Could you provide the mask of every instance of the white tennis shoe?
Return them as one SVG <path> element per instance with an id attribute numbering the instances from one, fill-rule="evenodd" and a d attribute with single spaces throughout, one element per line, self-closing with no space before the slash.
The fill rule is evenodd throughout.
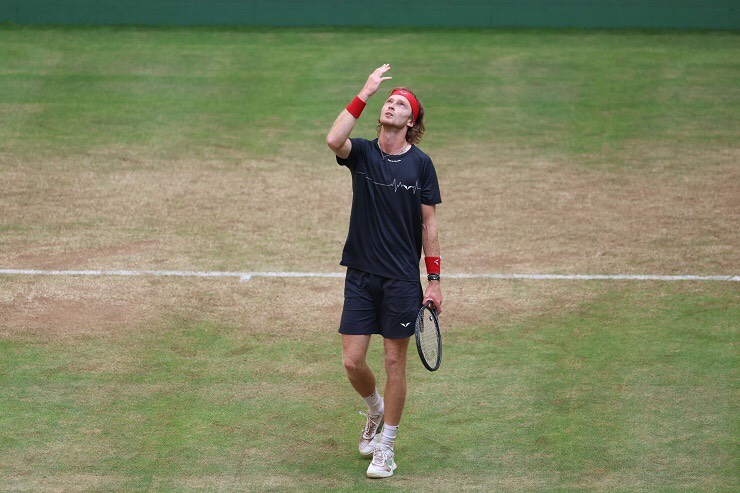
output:
<path id="1" fill-rule="evenodd" d="M 398 467 L 394 459 L 394 453 L 392 449 L 383 448 L 378 446 L 374 448 L 372 461 L 367 470 L 367 477 L 372 478 L 384 478 L 392 476 L 394 471 Z"/>
<path id="2" fill-rule="evenodd" d="M 382 427 L 384 422 L 384 414 L 371 414 L 363 412 L 359 414 L 366 416 L 366 422 L 359 440 L 359 450 L 362 455 L 368 457 L 373 454 L 374 448 L 378 445 L 380 440 Z"/>

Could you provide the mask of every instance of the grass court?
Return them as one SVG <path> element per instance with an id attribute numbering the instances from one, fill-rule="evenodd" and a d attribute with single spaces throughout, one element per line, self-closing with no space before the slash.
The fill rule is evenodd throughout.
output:
<path id="1" fill-rule="evenodd" d="M 412 87 L 427 107 L 427 133 L 419 146 L 434 159 L 443 196 L 438 212 L 444 271 L 459 273 L 642 274 L 738 275 L 740 207 L 739 36 L 720 32 L 545 30 L 27 28 L 1 26 L 0 48 L 0 268 L 341 272 L 339 260 L 348 225 L 351 191 L 348 170 L 338 167 L 323 140 L 336 116 L 380 63 L 391 63 L 392 82 Z M 444 357 L 441 370 L 430 375 L 410 352 L 409 395 L 396 447 L 399 468 L 390 480 L 366 480 L 367 461 L 355 453 L 363 406 L 344 377 L 337 329 L 342 303 L 342 279 L 221 279 L 1 275 L 0 285 L 0 491 L 738 491 L 740 456 L 738 328 L 740 297 L 737 282 L 567 281 L 444 279 Z M 367 107 L 352 136 L 374 137 L 383 88 Z M 382 383 L 382 346 L 374 340 L 369 358 Z"/>

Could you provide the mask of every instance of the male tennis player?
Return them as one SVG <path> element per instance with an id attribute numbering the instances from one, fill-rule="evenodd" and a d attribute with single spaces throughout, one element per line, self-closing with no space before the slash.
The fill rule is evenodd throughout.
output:
<path id="1" fill-rule="evenodd" d="M 393 89 L 383 104 L 378 121 L 378 138 L 371 141 L 349 136 L 367 101 L 389 77 L 383 75 L 391 69 L 387 63 L 373 72 L 358 95 L 338 116 L 325 140 L 336 155 L 337 162 L 350 170 L 353 184 L 353 198 L 348 236 L 344 247 L 341 264 L 347 267 L 344 294 L 345 300 L 339 331 L 342 335 L 343 363 L 351 384 L 368 405 L 367 419 L 359 440 L 360 454 L 373 457 L 366 476 L 373 478 L 390 477 L 397 466 L 394 455 L 394 443 L 406 397 L 406 358 L 410 335 L 414 334 L 415 320 L 422 303 L 430 299 L 441 313 L 442 301 L 440 282 L 440 251 L 435 207 L 441 200 L 435 169 L 430 158 L 416 147 L 424 132 L 424 107 L 410 90 L 402 88 Z M 384 399 L 377 390 L 375 376 L 365 361 L 371 334 L 380 334 L 384 338 L 386 382 Z M 425 254 L 429 283 L 423 297 L 420 279 L 419 262 L 422 248 Z"/>

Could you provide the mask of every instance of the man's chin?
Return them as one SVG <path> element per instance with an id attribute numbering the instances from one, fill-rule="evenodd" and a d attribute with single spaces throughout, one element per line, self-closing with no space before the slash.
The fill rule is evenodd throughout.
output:
<path id="1" fill-rule="evenodd" d="M 401 124 L 393 121 L 392 119 L 384 118 L 380 118 L 378 121 L 379 124 L 385 127 L 396 128 L 394 129 L 399 129 L 403 128 L 404 125 Z"/>

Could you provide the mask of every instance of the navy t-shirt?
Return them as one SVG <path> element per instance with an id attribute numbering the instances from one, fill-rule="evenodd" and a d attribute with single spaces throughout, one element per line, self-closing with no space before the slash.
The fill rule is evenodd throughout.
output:
<path id="1" fill-rule="evenodd" d="M 337 163 L 348 167 L 351 172 L 353 187 L 353 198 L 348 235 L 340 264 L 385 277 L 403 280 L 419 280 L 419 264 L 422 248 L 422 233 L 421 204 L 432 205 L 441 203 L 440 191 L 434 166 L 430 158 L 414 145 L 405 154 L 382 156 L 377 139 L 370 141 L 359 138 L 351 138 L 352 148 L 347 160 L 337 157 Z"/>

